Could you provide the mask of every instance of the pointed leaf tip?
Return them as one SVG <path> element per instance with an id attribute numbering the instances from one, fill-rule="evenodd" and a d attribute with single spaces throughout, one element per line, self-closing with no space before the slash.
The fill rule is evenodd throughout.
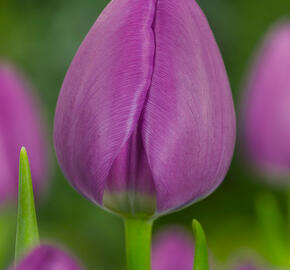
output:
<path id="1" fill-rule="evenodd" d="M 194 219 L 192 223 L 193 232 L 195 237 L 195 250 L 194 261 L 194 265 L 193 269 L 196 270 L 209 270 L 207 245 L 205 234 L 203 229 L 200 223 L 195 219 Z"/>
<path id="2" fill-rule="evenodd" d="M 25 147 L 22 147 L 20 152 L 19 165 L 19 175 L 18 198 L 18 205 L 17 228 L 16 237 L 15 258 L 16 262 L 27 252 L 32 248 L 37 245 L 39 241 L 38 230 L 35 208 L 33 190 L 30 168 L 29 164 L 28 155 Z"/>

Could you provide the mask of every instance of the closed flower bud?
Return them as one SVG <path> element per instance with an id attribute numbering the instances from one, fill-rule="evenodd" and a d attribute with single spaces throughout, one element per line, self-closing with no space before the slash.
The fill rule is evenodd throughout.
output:
<path id="1" fill-rule="evenodd" d="M 113 0 L 108 5 L 93 26 L 80 47 L 66 75 L 58 101 L 55 118 L 54 137 L 55 147 L 59 162 L 66 176 L 75 188 L 92 201 L 115 212 L 130 216 L 154 216 L 179 209 L 210 194 L 222 181 L 230 165 L 235 141 L 235 118 L 232 98 L 227 76 L 220 53 L 206 18 L 196 2 L 191 0 Z"/>
<path id="2" fill-rule="evenodd" d="M 78 263 L 65 252 L 58 248 L 46 245 L 41 245 L 35 249 L 20 261 L 20 263 L 10 270 L 81 270 L 81 269 Z"/>
<path id="3" fill-rule="evenodd" d="M 290 22 L 282 22 L 275 26 L 268 35 L 260 51 L 250 77 L 247 88 L 243 110 L 243 126 L 244 144 L 252 163 L 260 171 L 272 177 L 274 176 L 281 179 L 290 174 L 290 78 Z"/>
<path id="4" fill-rule="evenodd" d="M 31 168 L 33 183 L 37 191 L 45 177 L 47 166 L 46 145 L 42 120 L 38 106 L 35 101 L 35 99 L 29 91 L 28 85 L 18 73 L 14 69 L 9 66 L 4 65 L 0 65 L 0 204 L 8 200 L 16 198 L 18 183 L 18 163 L 19 152 L 22 146 L 25 145 L 30 154 L 31 164 Z"/>

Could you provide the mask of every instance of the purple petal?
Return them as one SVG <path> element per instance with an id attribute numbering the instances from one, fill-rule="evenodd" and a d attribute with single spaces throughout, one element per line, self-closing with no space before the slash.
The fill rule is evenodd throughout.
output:
<path id="1" fill-rule="evenodd" d="M 171 228 L 166 230 L 161 233 L 155 238 L 153 242 L 152 253 L 152 270 L 193 270 L 194 254 L 194 245 L 190 235 L 180 228 L 176 227 L 177 228 Z"/>
<path id="2" fill-rule="evenodd" d="M 221 56 L 206 18 L 195 1 L 189 0 L 159 0 L 157 4 L 156 18 L 154 29 L 156 41 L 156 49 L 155 62 L 152 82 L 144 112 L 142 127 L 142 133 L 146 152 L 152 172 L 156 189 L 159 212 L 175 209 L 206 196 L 214 190 L 221 182 L 225 176 L 231 161 L 235 139 L 235 116 L 232 98 L 227 76 Z"/>
<path id="3" fill-rule="evenodd" d="M 8 181 L 12 179 L 13 179 L 14 172 L 11 170 L 9 162 L 7 158 L 5 142 L 4 142 L 3 138 L 0 137 L 0 166 L 1 170 L 0 189 L 0 203 L 1 203 L 7 200 L 13 193 L 15 196 L 15 182 L 13 181 Z M 3 133 L 0 129 L 0 133 L 2 134 Z"/>
<path id="4" fill-rule="evenodd" d="M 197 4 L 190 0 L 175 1 L 171 0 L 113 0 L 100 16 L 82 44 L 72 63 L 64 81 L 56 110 L 54 136 L 56 152 L 61 166 L 67 177 L 80 192 L 93 201 L 119 212 L 126 212 L 135 215 L 139 212 L 151 215 L 156 211 L 156 202 L 159 213 L 179 208 L 209 194 L 222 182 L 230 163 L 235 142 L 235 119 L 232 98 L 224 65 L 212 33 L 206 19 Z"/>
<path id="5" fill-rule="evenodd" d="M 8 66 L 0 65 L 0 164 L 1 168 L 0 181 L 0 203 L 16 196 L 18 185 L 18 168 L 19 152 L 22 146 L 25 146 L 29 154 L 33 183 L 37 191 L 45 178 L 47 167 L 47 152 L 44 131 L 43 121 L 40 115 L 40 111 L 35 101 L 35 99 L 29 91 L 27 83 L 22 78 L 15 70 Z"/>
<path id="6" fill-rule="evenodd" d="M 247 151 L 253 162 L 260 170 L 272 174 L 280 174 L 282 175 L 290 173 L 290 97 L 290 83 L 289 79 L 290 63 L 290 23 L 283 22 L 274 27 L 270 32 L 265 41 L 254 66 L 248 86 L 244 108 L 244 141 Z"/>
<path id="7" fill-rule="evenodd" d="M 252 264 L 254 263 L 245 262 L 247 263 L 240 264 L 234 267 L 233 270 L 260 270 L 260 268 L 256 265 Z"/>
<path id="8" fill-rule="evenodd" d="M 270 269 L 270 267 L 266 265 L 263 261 L 254 254 L 252 252 L 249 254 L 245 254 L 241 256 L 238 256 L 241 258 L 235 258 L 234 262 L 231 262 L 230 268 L 229 266 L 228 269 L 235 270 L 255 270 Z"/>
<path id="9" fill-rule="evenodd" d="M 134 178 L 138 172 L 138 166 L 133 159 L 131 167 L 126 165 L 131 154 L 140 155 L 141 163 L 146 164 L 146 158 L 136 145 L 142 144 L 140 138 L 134 139 L 138 123 L 147 93 L 151 83 L 154 51 L 154 37 L 151 26 L 153 22 L 155 6 L 155 0 L 144 1 L 140 0 L 117 0 L 110 3 L 106 8 L 90 31 L 80 48 L 73 61 L 64 81 L 58 102 L 55 119 L 54 137 L 56 150 L 60 164 L 67 176 L 78 190 L 93 201 L 102 204 L 104 190 L 107 181 L 108 189 L 118 190 L 127 188 L 127 179 Z M 120 171 L 116 176 L 115 170 Z M 152 181 L 149 177 L 148 182 Z M 149 187 L 153 184 L 149 183 Z"/>
<path id="10" fill-rule="evenodd" d="M 45 245 L 41 245 L 35 249 L 22 260 L 20 262 L 17 266 L 11 270 L 81 270 L 81 269 L 78 263 L 65 252 L 57 248 L 51 246 Z"/>

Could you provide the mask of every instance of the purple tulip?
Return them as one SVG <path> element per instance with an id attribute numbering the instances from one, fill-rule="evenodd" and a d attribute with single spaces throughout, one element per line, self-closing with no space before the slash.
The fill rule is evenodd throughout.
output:
<path id="1" fill-rule="evenodd" d="M 235 270 L 256 270 L 269 269 L 260 259 L 255 256 L 245 256 L 247 257 L 236 259 L 235 260 L 233 264 L 232 262 L 229 268 L 228 266 L 228 269 Z"/>
<path id="2" fill-rule="evenodd" d="M 57 248 L 51 246 L 45 245 L 41 245 L 35 249 L 23 259 L 20 262 L 16 267 L 12 268 L 12 270 L 81 270 L 80 265 L 65 252 Z"/>
<path id="3" fill-rule="evenodd" d="M 237 265 L 231 269 L 235 270 L 260 270 L 260 268 L 256 265 L 252 263 L 248 262 L 245 263 Z"/>
<path id="4" fill-rule="evenodd" d="M 56 108 L 54 138 L 56 152 L 63 171 L 74 187 L 90 200 L 116 212 L 134 216 L 138 215 L 151 216 L 179 209 L 208 195 L 216 189 L 223 179 L 230 165 L 235 141 L 235 116 L 232 98 L 227 76 L 220 53 L 206 18 L 196 2 L 191 0 L 112 0 L 97 20 L 80 47 L 66 75 Z"/>
<path id="5" fill-rule="evenodd" d="M 193 241 L 190 236 L 183 230 L 177 227 L 168 229 L 159 234 L 155 239 L 153 243 L 152 254 L 152 270 L 193 270 L 194 254 L 194 245 Z"/>
<path id="6" fill-rule="evenodd" d="M 275 26 L 268 35 L 259 53 L 250 78 L 246 95 L 244 111 L 244 141 L 247 153 L 251 157 L 252 161 L 258 169 L 273 175 L 285 175 L 290 173 L 290 76 L 290 22 L 286 23 L 282 22 Z"/>
<path id="7" fill-rule="evenodd" d="M 32 177 L 36 190 L 39 188 L 40 184 L 44 180 L 47 167 L 46 152 L 46 145 L 44 137 L 44 131 L 41 117 L 33 96 L 28 90 L 29 87 L 20 74 L 11 67 L 2 64 L 0 67 L 0 203 L 6 202 L 7 200 L 16 198 L 18 183 L 18 167 L 19 151 L 24 144 L 30 154 Z"/>

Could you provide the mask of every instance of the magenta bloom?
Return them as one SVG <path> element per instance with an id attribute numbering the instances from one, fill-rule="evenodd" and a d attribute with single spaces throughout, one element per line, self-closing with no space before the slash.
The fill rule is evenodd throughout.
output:
<path id="1" fill-rule="evenodd" d="M 260 170 L 265 171 L 271 174 L 280 174 L 282 175 L 290 173 L 290 128 L 290 22 L 284 22 L 278 24 L 271 30 L 264 43 L 260 51 L 251 75 L 247 90 L 244 111 L 244 141 L 247 151 L 253 162 Z"/>
<path id="2" fill-rule="evenodd" d="M 250 256 L 252 257 L 247 257 L 238 259 L 233 263 L 231 265 L 228 269 L 233 270 L 265 270 L 270 269 L 264 263 L 257 258 Z"/>
<path id="3" fill-rule="evenodd" d="M 175 228 L 167 229 L 158 235 L 153 242 L 152 253 L 152 270 L 193 270 L 194 254 L 194 244 L 192 238 L 183 230 L 177 227 Z"/>
<path id="4" fill-rule="evenodd" d="M 37 190 L 40 184 L 44 180 L 47 167 L 46 145 L 42 120 L 34 98 L 29 91 L 27 83 L 22 78 L 13 68 L 6 66 L 0 64 L 0 203 L 16 197 L 18 186 L 18 173 L 19 151 L 23 145 L 26 147 L 30 157 L 32 177 L 36 190 Z"/>
<path id="5" fill-rule="evenodd" d="M 233 270 L 261 270 L 260 267 L 259 267 L 256 265 L 250 262 L 245 262 L 245 263 L 237 265 L 236 266 L 231 269 Z"/>
<path id="6" fill-rule="evenodd" d="M 46 245 L 41 245 L 35 249 L 22 260 L 20 262 L 16 267 L 12 268 L 12 270 L 81 270 L 81 269 L 77 262 L 72 258 L 65 252 L 57 248 Z"/>
<path id="7" fill-rule="evenodd" d="M 56 152 L 62 169 L 75 188 L 92 201 L 116 212 L 134 216 L 139 215 L 151 216 L 178 209 L 204 197 L 213 192 L 222 181 L 230 165 L 235 141 L 235 116 L 232 98 L 227 76 L 219 50 L 205 16 L 194 0 L 112 0 L 97 20 L 80 47 L 66 75 L 56 108 L 54 138 Z"/>

